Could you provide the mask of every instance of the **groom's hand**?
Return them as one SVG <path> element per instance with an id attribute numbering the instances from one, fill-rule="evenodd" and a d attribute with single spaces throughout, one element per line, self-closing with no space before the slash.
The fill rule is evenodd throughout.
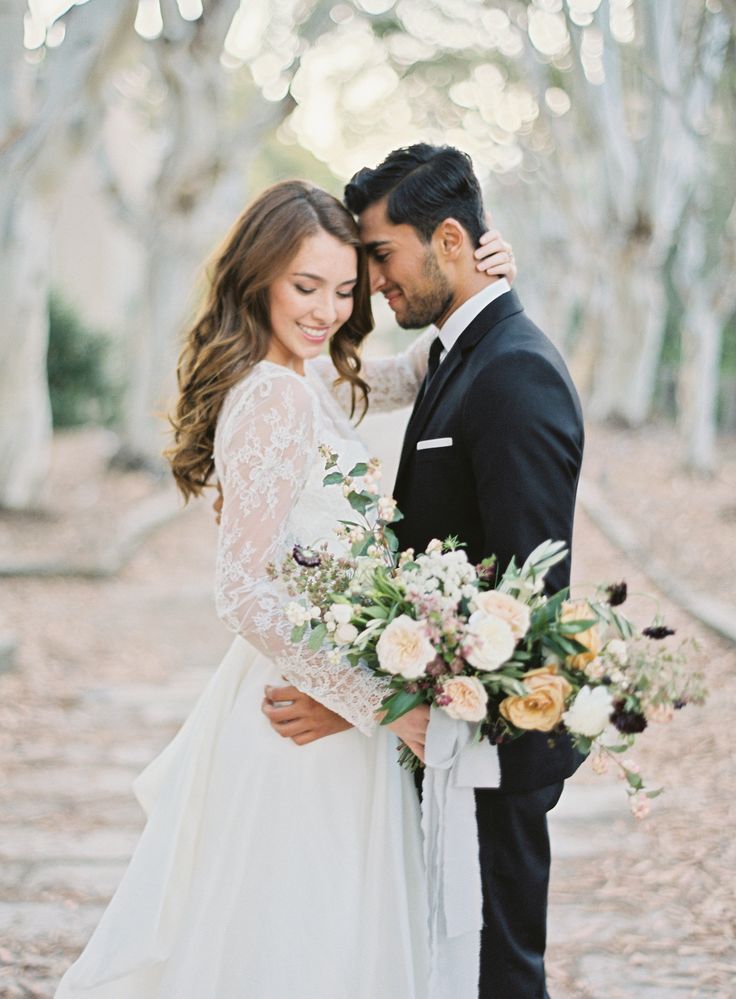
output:
<path id="1" fill-rule="evenodd" d="M 430 709 L 428 705 L 421 705 L 404 714 L 394 722 L 390 723 L 387 727 L 393 731 L 412 751 L 423 763 L 425 758 L 425 748 L 426 736 L 430 715 Z"/>
<path id="2" fill-rule="evenodd" d="M 266 686 L 262 709 L 273 729 L 284 738 L 291 738 L 297 745 L 304 745 L 324 737 L 342 732 L 352 727 L 349 722 L 317 701 L 292 686 L 276 687 Z"/>

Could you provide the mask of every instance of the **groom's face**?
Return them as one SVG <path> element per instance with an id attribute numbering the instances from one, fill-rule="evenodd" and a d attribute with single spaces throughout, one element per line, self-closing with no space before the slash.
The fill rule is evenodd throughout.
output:
<path id="1" fill-rule="evenodd" d="M 385 199 L 368 206 L 359 217 L 361 238 L 368 252 L 372 292 L 383 294 L 402 328 L 419 329 L 437 321 L 446 313 L 453 298 L 452 288 L 447 277 L 439 265 L 433 244 L 424 242 L 412 226 L 404 224 L 394 225 L 387 217 Z"/>

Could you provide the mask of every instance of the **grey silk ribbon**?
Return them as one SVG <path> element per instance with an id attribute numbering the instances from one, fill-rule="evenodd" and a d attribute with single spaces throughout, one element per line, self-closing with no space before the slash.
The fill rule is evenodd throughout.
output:
<path id="1" fill-rule="evenodd" d="M 497 748 L 486 739 L 476 741 L 477 724 L 453 720 L 443 710 L 432 707 L 425 749 L 425 769 L 422 793 L 422 823 L 428 894 L 430 945 L 430 975 L 428 999 L 477 999 L 480 967 L 480 934 L 483 923 L 481 878 L 474 789 L 500 786 L 500 767 Z"/>

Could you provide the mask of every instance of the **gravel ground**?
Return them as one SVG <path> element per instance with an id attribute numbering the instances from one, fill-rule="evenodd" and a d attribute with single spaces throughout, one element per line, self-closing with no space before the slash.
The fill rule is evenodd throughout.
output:
<path id="1" fill-rule="evenodd" d="M 211 598 L 214 530 L 206 504 L 198 504 L 149 538 L 122 572 L 109 579 L 3 579 L 0 631 L 12 632 L 18 640 L 17 669 L 0 677 L 0 999 L 51 996 L 61 973 L 82 946 L 122 873 L 143 821 L 130 789 L 131 780 L 175 732 L 230 640 L 215 616 Z M 736 721 L 736 684 L 733 648 L 663 601 L 667 621 L 700 641 L 699 661 L 707 673 L 712 694 L 707 705 L 680 713 L 672 725 L 647 730 L 635 755 L 650 779 L 667 787 L 648 820 L 639 824 L 628 815 L 623 787 L 614 776 L 594 776 L 587 766 L 572 780 L 552 818 L 554 860 L 550 907 L 549 976 L 552 999 L 732 999 L 736 994 L 734 872 L 734 748 L 731 734 Z M 625 495 L 624 476 L 636 497 L 626 505 L 639 527 L 667 524 L 668 545 L 682 559 L 679 531 L 693 557 L 692 581 L 725 592 L 729 579 L 716 575 L 735 553 L 732 521 L 716 518 L 732 502 L 735 461 L 715 484 L 681 483 L 672 463 L 661 465 L 664 482 L 643 480 L 656 463 L 665 462 L 662 439 L 594 431 L 590 434 L 586 474 L 606 474 L 610 499 Z M 577 581 L 626 579 L 633 591 L 652 591 L 651 585 L 581 512 L 577 523 L 574 574 Z M 139 479 L 117 476 L 85 485 L 101 498 L 92 508 L 94 523 L 113 534 L 122 508 L 154 487 Z M 397 438 L 397 425 L 376 419 L 368 429 L 377 446 Z M 94 435 L 72 440 L 79 456 L 89 449 L 88 468 L 102 468 Z M 8 543 L 31 524 L 18 517 L 0 519 L 0 536 Z M 671 516 L 672 496 L 689 496 L 696 507 L 691 517 Z M 639 597 L 633 604 L 642 623 L 652 614 L 648 600 Z M 59 524 L 70 516 L 50 511 Z"/>
<path id="2" fill-rule="evenodd" d="M 689 474 L 682 469 L 679 441 L 671 427 L 659 426 L 627 431 L 601 426 L 589 426 L 587 432 L 584 474 L 586 480 L 597 485 L 612 506 L 635 526 L 637 538 L 642 547 L 668 568 L 676 579 L 733 607 L 736 618 L 736 436 L 722 438 L 719 448 L 720 463 L 717 473 L 707 479 Z"/>

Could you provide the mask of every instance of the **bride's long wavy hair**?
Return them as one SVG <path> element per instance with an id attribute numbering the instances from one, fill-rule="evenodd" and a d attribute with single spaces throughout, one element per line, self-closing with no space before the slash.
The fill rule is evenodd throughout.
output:
<path id="1" fill-rule="evenodd" d="M 170 419 L 174 432 L 174 445 L 166 452 L 177 486 L 185 499 L 199 495 L 209 482 L 214 468 L 213 450 L 216 422 L 227 391 L 267 354 L 272 334 L 269 310 L 269 287 L 286 269 L 306 238 L 323 230 L 357 251 L 358 269 L 351 316 L 330 339 L 329 351 L 340 382 L 350 383 L 353 415 L 360 397 L 363 416 L 368 406 L 368 386 L 361 377 L 360 344 L 373 326 L 367 261 L 354 218 L 338 200 L 323 190 L 300 180 L 280 182 L 259 195 L 244 211 L 213 258 L 209 274 L 207 296 L 193 326 L 187 332 L 177 371 L 179 397 Z"/>

